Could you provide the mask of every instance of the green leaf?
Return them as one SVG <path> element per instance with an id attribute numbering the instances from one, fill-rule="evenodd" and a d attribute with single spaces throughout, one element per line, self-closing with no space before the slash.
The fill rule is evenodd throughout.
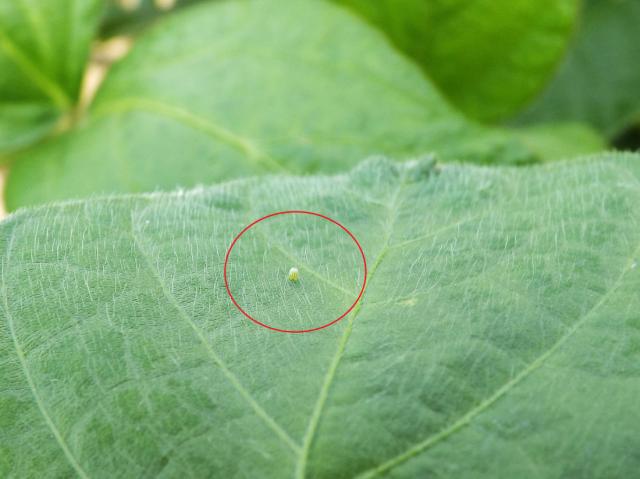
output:
<path id="1" fill-rule="evenodd" d="M 544 92 L 518 119 L 518 123 L 527 124 L 543 121 L 582 121 L 590 124 L 612 139 L 632 123 L 640 123 L 640 65 L 638 61 L 640 57 L 640 3 L 636 0 L 586 0 L 577 34 L 567 56 L 554 79 Z"/>
<path id="2" fill-rule="evenodd" d="M 122 6 L 122 0 L 108 0 L 106 10 L 101 21 L 100 36 L 107 37 L 115 35 L 135 33 L 139 32 L 150 24 L 165 15 L 172 13 L 178 8 L 186 7 L 192 4 L 201 2 L 206 0 L 175 0 L 174 5 L 169 2 L 163 2 L 171 6 L 165 7 L 161 6 L 157 0 L 139 0 L 133 2 L 131 7 Z"/>
<path id="3" fill-rule="evenodd" d="M 52 129 L 60 115 L 72 108 L 78 98 L 81 80 L 88 54 L 90 43 L 93 37 L 102 6 L 102 0 L 13 0 L 0 2 L 0 104 L 0 153 L 20 148 L 42 137 Z"/>
<path id="4" fill-rule="evenodd" d="M 470 116 L 487 121 L 503 119 L 516 111 L 541 89 L 564 52 L 577 14 L 578 0 L 432 0 L 334 0 L 351 7 L 386 32 L 397 46 L 419 62 L 439 87 L 460 108 Z"/>
<path id="5" fill-rule="evenodd" d="M 540 157 L 547 161 L 554 161 L 573 158 L 577 156 L 589 154 L 598 151 L 607 150 L 607 142 L 599 133 L 586 125 L 573 123 L 552 123 L 550 124 L 536 124 L 525 128 L 513 129 L 512 133 Z"/>
<path id="6" fill-rule="evenodd" d="M 368 161 L 350 174 L 332 177 L 270 177 L 185 192 L 112 197 L 40 207 L 15 214 L 0 226 L 1 278 L 0 367 L 0 476 L 7 477 L 240 477 L 254 478 L 421 477 L 532 478 L 577 477 L 627 479 L 640 470 L 640 410 L 636 404 L 640 393 L 640 156 L 608 154 L 592 159 L 516 169 Z M 341 222 L 359 239 L 369 262 L 368 286 L 358 307 L 345 319 L 324 330 L 300 335 L 276 333 L 250 322 L 231 304 L 223 282 L 224 255 L 233 238 L 252 220 L 272 212 L 292 209 L 313 210 Z M 229 286 L 241 303 L 261 319 L 292 327 L 327 322 L 340 307 L 352 300 L 362 279 L 361 259 L 349 238 L 325 220 L 282 215 L 260 223 L 251 237 L 240 239 L 230 257 Z M 300 279 L 292 285 L 286 274 L 295 265 Z"/>
<path id="7" fill-rule="evenodd" d="M 418 68 L 396 52 L 379 32 L 340 7 L 327 2 L 265 0 L 250 2 L 224 2 L 192 6 L 165 19 L 143 35 L 125 60 L 113 68 L 95 102 L 93 111 L 84 126 L 19 157 L 9 177 L 7 200 L 9 208 L 101 192 L 134 192 L 194 185 L 254 173 L 283 171 L 304 172 L 344 170 L 369 154 L 392 154 L 399 159 L 436 151 L 443 159 L 491 163 L 518 163 L 535 161 L 535 156 L 504 130 L 490 130 L 468 122 L 447 104 Z"/>

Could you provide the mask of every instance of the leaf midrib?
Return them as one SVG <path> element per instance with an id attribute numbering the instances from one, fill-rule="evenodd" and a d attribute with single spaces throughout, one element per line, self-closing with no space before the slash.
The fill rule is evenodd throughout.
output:
<path id="1" fill-rule="evenodd" d="M 351 335 L 354 322 L 361 309 L 366 291 L 351 315 L 346 326 L 335 353 L 328 368 L 313 411 L 308 423 L 303 442 L 294 473 L 295 479 L 305 479 L 307 461 L 324 409 L 327 400 L 338 368 Z M 387 221 L 388 227 L 383 245 L 373 265 L 366 282 L 368 288 L 379 266 L 386 254 L 390 249 L 390 242 L 399 207 L 398 200 L 405 183 L 401 182 L 398 187 L 391 202 Z"/>
<path id="2" fill-rule="evenodd" d="M 59 110 L 64 111 L 70 108 L 73 103 L 72 100 L 62 88 L 30 59 L 1 29 L 0 32 L 0 49 L 4 50 L 8 58 L 10 58 L 44 95 L 50 99 Z"/>

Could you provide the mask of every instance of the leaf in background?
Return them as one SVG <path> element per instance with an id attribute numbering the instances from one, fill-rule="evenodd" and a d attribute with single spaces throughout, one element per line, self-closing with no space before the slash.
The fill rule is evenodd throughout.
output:
<path id="1" fill-rule="evenodd" d="M 504 131 L 490 130 L 470 123 L 453 110 L 413 64 L 397 53 L 377 31 L 342 8 L 327 2 L 248 1 L 239 1 L 197 5 L 171 15 L 141 36 L 128 56 L 113 68 L 97 97 L 86 125 L 25 154 L 16 161 L 9 178 L 7 201 L 10 208 L 57 199 L 82 196 L 97 192 L 135 192 L 213 182 L 220 179 L 271 171 L 341 171 L 373 152 L 404 158 L 435 151 L 443 158 L 488 163 L 519 163 L 533 161 L 535 156 Z"/>
<path id="2" fill-rule="evenodd" d="M 565 50 L 577 14 L 578 0 L 441 0 L 334 0 L 351 7 L 386 32 L 395 44 L 418 62 L 439 87 L 459 108 L 472 117 L 486 121 L 503 119 L 516 111 L 542 88 Z"/>
<path id="3" fill-rule="evenodd" d="M 527 124 L 543 121 L 582 121 L 592 125 L 611 138 L 620 133 L 633 122 L 640 123 L 640 2 L 636 0 L 586 0 L 579 27 L 567 57 L 552 82 L 544 92 L 518 119 L 518 123 Z"/>
<path id="4" fill-rule="evenodd" d="M 346 176 L 274 177 L 240 181 L 185 193 L 116 197 L 42 207 L 16 214 L 0 226 L 2 265 L 0 342 L 0 476 L 25 477 L 111 477 L 176 477 L 319 478 L 392 476 L 396 478 L 434 477 L 519 478 L 575 477 L 629 479 L 640 469 L 640 408 L 640 314 L 640 157 L 610 154 L 589 160 L 520 168 L 495 168 L 370 161 Z M 370 265 L 367 289 L 357 311 L 328 329 L 301 335 L 275 333 L 251 323 L 234 308 L 225 292 L 222 271 L 225 252 L 233 237 L 250 221 L 272 211 L 300 208 L 320 212 L 340 221 L 360 239 Z M 328 309 L 317 307 L 328 296 L 339 299 L 355 285 L 356 249 L 336 246 L 333 229 L 273 219 L 232 261 L 231 287 L 250 300 L 272 290 L 274 300 L 254 305 L 258 314 L 280 313 L 284 325 L 297 326 L 300 311 L 316 323 L 326 322 Z M 294 256 L 300 271 L 299 287 L 319 294 L 294 294 L 286 276 Z M 262 274 L 243 274 L 257 267 Z"/>
<path id="5" fill-rule="evenodd" d="M 535 124 L 525 128 L 515 128 L 511 131 L 514 136 L 520 139 L 522 143 L 528 146 L 531 151 L 536 152 L 538 157 L 546 161 L 556 161 L 564 159 L 570 159 L 598 151 L 602 151 L 608 148 L 606 140 L 596 131 L 586 125 L 578 123 L 551 123 L 549 124 Z"/>
<path id="6" fill-rule="evenodd" d="M 206 0 L 142 0 L 134 1 L 130 7 L 126 6 L 129 2 L 121 0 L 108 0 L 107 8 L 101 22 L 100 34 L 102 37 L 139 32 L 150 23 L 160 18 L 165 15 L 173 12 L 177 9 L 201 2 Z"/>
<path id="7" fill-rule="evenodd" d="M 0 153 L 23 147 L 40 138 L 50 131 L 61 115 L 73 108 L 78 98 L 82 76 L 101 10 L 102 0 L 11 0 L 0 2 L 0 87 Z"/>

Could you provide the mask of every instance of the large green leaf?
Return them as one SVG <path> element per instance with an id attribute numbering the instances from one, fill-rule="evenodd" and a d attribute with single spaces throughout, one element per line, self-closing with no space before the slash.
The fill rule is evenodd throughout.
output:
<path id="1" fill-rule="evenodd" d="M 583 121 L 589 123 L 612 138 L 631 123 L 640 123 L 640 14 L 640 0 L 587 0 L 577 33 L 568 55 L 552 82 L 545 91 L 519 118 L 520 123 L 533 123 L 541 121 Z"/>
<path id="2" fill-rule="evenodd" d="M 0 153 L 24 146 L 46 134 L 53 126 L 60 115 L 73 107 L 79 95 L 80 85 L 90 44 L 96 28 L 102 5 L 102 0 L 10 0 L 0 2 Z"/>
<path id="3" fill-rule="evenodd" d="M 640 471 L 640 312 L 640 157 L 610 154 L 601 158 L 514 169 L 370 161 L 343 177 L 277 177 L 237 181 L 218 187 L 184 192 L 87 200 L 24 210 L 0 226 L 2 265 L 0 341 L 0 476 L 7 477 L 173 477 L 322 478 L 363 477 L 587 478 L 628 479 Z M 361 242 L 369 262 L 368 286 L 360 304 L 349 317 L 325 330 L 298 335 L 273 332 L 244 319 L 224 291 L 223 260 L 233 237 L 254 218 L 286 209 L 305 209 L 328 215 L 348 227 Z M 284 215 L 261 222 L 252 235 L 239 240 L 230 257 L 229 280 L 236 297 L 260 319 L 291 327 L 323 323 L 353 298 L 363 275 L 358 252 L 349 238 L 325 220 Z M 286 280 L 289 266 L 300 269 L 299 283 Z"/>
<path id="4" fill-rule="evenodd" d="M 513 113 L 541 89 L 564 51 L 572 30 L 579 0 L 335 0 L 353 8 L 387 33 L 397 46 L 419 62 L 442 90 L 466 113 L 481 120 L 497 120 Z"/>
<path id="5" fill-rule="evenodd" d="M 261 0 L 226 2 L 193 6 L 166 19 L 142 36 L 128 57 L 114 68 L 95 102 L 93 112 L 82 127 L 19 157 L 10 175 L 7 202 L 12 207 L 100 192 L 133 192 L 193 185 L 257 172 L 286 170 L 300 172 L 343 170 L 367 155 L 378 153 L 404 158 L 435 150 L 442 158 L 491 163 L 515 163 L 531 161 L 536 157 L 506 132 L 489 130 L 470 123 L 448 105 L 415 65 L 396 52 L 380 33 L 344 9 L 327 2 Z"/>

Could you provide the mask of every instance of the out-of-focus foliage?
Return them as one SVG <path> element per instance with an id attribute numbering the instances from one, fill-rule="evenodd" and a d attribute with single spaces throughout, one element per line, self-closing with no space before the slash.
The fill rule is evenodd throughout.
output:
<path id="1" fill-rule="evenodd" d="M 0 4 L 0 154 L 24 146 L 48 133 L 61 115 L 72 109 L 76 103 L 79 95 L 82 75 L 86 64 L 90 45 L 93 40 L 103 5 L 102 0 L 2 0 Z"/>
<path id="2" fill-rule="evenodd" d="M 573 43 L 564 62 L 555 77 L 546 90 L 520 117 L 518 122 L 530 124 L 542 121 L 581 121 L 592 125 L 612 139 L 632 123 L 640 124 L 640 0 L 586 0 Z"/>
<path id="3" fill-rule="evenodd" d="M 585 155 L 606 149 L 606 142 L 604 138 L 591 128 L 579 123 L 551 123 L 549 124 L 535 124 L 527 128 L 521 128 L 512 130 L 513 135 L 517 138 L 543 161 L 553 161 L 571 158 L 575 156 Z"/>
<path id="4" fill-rule="evenodd" d="M 221 179 L 270 171 L 341 171 L 370 154 L 383 153 L 402 159 L 434 151 L 444 160 L 461 160 L 479 163 L 530 163 L 538 158 L 509 133 L 472 124 L 451 108 L 414 64 L 394 50 L 375 29 L 337 5 L 319 1 L 258 0 L 219 2 L 190 7 L 164 21 L 141 37 L 126 59 L 114 67 L 96 99 L 85 125 L 18 158 L 10 175 L 7 193 L 9 207 L 13 207 L 100 192 L 134 192 L 213 182 Z M 27 188 L 35 182 L 40 188 Z"/>
<path id="5" fill-rule="evenodd" d="M 614 147 L 619 149 L 626 150 L 640 150 L 640 121 L 636 121 L 616 137 L 613 142 Z"/>
<path id="6" fill-rule="evenodd" d="M 217 1 L 215 0 L 107 0 L 107 8 L 102 19 L 100 30 L 101 37 L 108 37 L 113 35 L 134 33 L 142 31 L 148 24 L 164 16 L 171 14 L 180 8 L 184 7 L 205 1 Z"/>
<path id="7" fill-rule="evenodd" d="M 603 139 L 573 115 L 546 114 L 518 128 L 487 128 L 462 115 L 447 99 L 476 119 L 497 120 L 517 108 L 548 80 L 575 22 L 576 0 L 508 1 L 410 0 L 366 2 L 362 0 L 176 0 L 26 0 L 1 4 L 0 148 L 13 159 L 7 195 L 11 207 L 102 192 L 135 192 L 214 182 L 226 178 L 272 171 L 338 171 L 371 154 L 382 153 L 399 159 L 434 152 L 445 161 L 514 164 L 560 159 L 604 149 Z M 88 113 L 75 115 L 88 49 L 100 21 L 102 35 L 135 31 L 132 55 L 112 70 Z M 588 2 L 583 24 L 590 25 L 607 11 L 619 27 L 597 30 L 610 41 L 591 41 L 581 56 L 606 57 L 606 48 L 627 47 L 626 60 L 598 67 L 631 71 L 636 44 L 621 42 L 637 33 L 625 19 L 634 16 L 639 2 Z M 631 73 L 614 73 L 629 80 L 615 88 L 621 95 L 598 95 L 597 104 L 607 113 L 629 108 L 628 118 L 632 118 L 635 95 Z M 586 86 L 581 91 L 584 110 L 593 101 Z M 52 131 L 57 133 L 38 145 L 30 145 Z M 571 96 L 559 92 L 558 108 Z M 547 105 L 548 92 L 539 102 Z M 63 124 L 72 128 L 51 128 Z"/>
<path id="8" fill-rule="evenodd" d="M 468 115 L 481 120 L 495 120 L 502 119 L 513 113 L 540 90 L 564 51 L 575 20 L 579 0 L 335 0 L 353 8 L 387 33 L 396 45 L 416 60 L 449 98 Z"/>

